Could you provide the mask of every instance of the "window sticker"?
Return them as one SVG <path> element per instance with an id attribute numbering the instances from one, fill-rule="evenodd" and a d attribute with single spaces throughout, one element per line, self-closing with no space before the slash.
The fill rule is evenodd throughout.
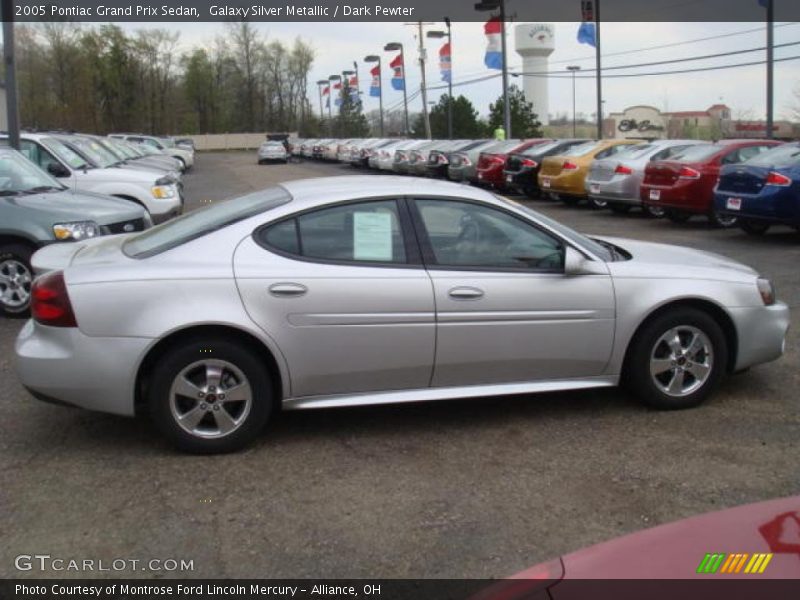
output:
<path id="1" fill-rule="evenodd" d="M 393 257 L 392 230 L 392 213 L 356 212 L 354 216 L 353 225 L 354 231 L 353 248 L 354 260 L 391 261 Z"/>

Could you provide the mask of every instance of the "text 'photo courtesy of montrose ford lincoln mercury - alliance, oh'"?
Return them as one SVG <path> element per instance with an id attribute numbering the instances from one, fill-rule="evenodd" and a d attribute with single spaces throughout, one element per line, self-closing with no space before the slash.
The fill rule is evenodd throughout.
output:
<path id="1" fill-rule="evenodd" d="M 679 409 L 697 406 L 711 394 L 725 376 L 782 356 L 790 309 L 776 298 L 772 283 L 748 266 L 710 252 L 627 239 L 585 236 L 529 208 L 476 187 L 408 177 L 341 176 L 288 182 L 197 210 L 142 232 L 45 246 L 31 258 L 38 276 L 31 289 L 31 318 L 16 341 L 16 367 L 21 382 L 36 398 L 120 415 L 151 414 L 160 431 L 181 450 L 200 453 L 228 452 L 250 444 L 277 410 L 426 401 L 607 387 L 625 384 L 650 408 Z"/>

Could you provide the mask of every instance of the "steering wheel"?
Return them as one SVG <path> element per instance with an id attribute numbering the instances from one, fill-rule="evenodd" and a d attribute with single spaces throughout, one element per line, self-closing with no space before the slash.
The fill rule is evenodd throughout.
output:
<path id="1" fill-rule="evenodd" d="M 478 244 L 481 240 L 481 231 L 478 221 L 469 214 L 466 214 L 462 216 L 460 224 L 461 226 L 461 230 L 456 241 L 458 243 L 465 243 Z"/>

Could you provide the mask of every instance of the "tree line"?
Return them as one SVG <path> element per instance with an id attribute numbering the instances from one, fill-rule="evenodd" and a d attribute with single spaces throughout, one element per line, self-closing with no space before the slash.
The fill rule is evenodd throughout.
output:
<path id="1" fill-rule="evenodd" d="M 298 37 L 291 45 L 265 38 L 249 23 L 227 24 L 225 34 L 206 47 L 193 47 L 188 52 L 180 53 L 179 33 L 163 29 L 142 30 L 130 33 L 113 24 L 89 27 L 73 23 L 58 22 L 16 26 L 16 58 L 21 126 L 32 129 L 58 129 L 97 132 L 132 131 L 156 134 L 276 131 L 294 131 L 317 128 L 318 124 L 308 100 L 308 78 L 314 59 L 313 48 Z"/>

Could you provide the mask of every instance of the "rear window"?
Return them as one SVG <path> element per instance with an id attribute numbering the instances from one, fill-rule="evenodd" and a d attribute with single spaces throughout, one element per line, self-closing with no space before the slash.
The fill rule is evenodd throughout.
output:
<path id="1" fill-rule="evenodd" d="M 754 166 L 772 168 L 785 168 L 800 165 L 800 145 L 795 144 L 780 146 L 762 153 L 746 161 L 745 164 Z"/>
<path id="2" fill-rule="evenodd" d="M 563 142 L 556 141 L 543 144 L 535 145 L 525 150 L 522 154 L 526 156 L 536 156 L 545 154 L 550 151 L 560 146 Z"/>
<path id="3" fill-rule="evenodd" d="M 723 149 L 721 146 L 709 144 L 707 145 L 699 145 L 690 147 L 672 157 L 671 160 L 679 160 L 685 162 L 698 162 L 706 160 L 718 153 Z"/>
<path id="4" fill-rule="evenodd" d="M 123 245 L 123 253 L 132 258 L 143 258 L 161 253 L 245 219 L 285 204 L 291 201 L 291 195 L 282 187 L 277 186 L 229 200 L 189 213 L 129 238 Z"/>
<path id="5" fill-rule="evenodd" d="M 584 156 L 589 154 L 595 150 L 600 146 L 602 142 L 597 141 L 593 141 L 574 147 L 564 154 L 567 156 L 576 157 Z"/>
<path id="6" fill-rule="evenodd" d="M 644 156 L 656 148 L 656 146 L 652 144 L 644 144 L 642 145 L 636 145 L 619 152 L 615 158 L 620 160 L 627 159 L 637 159 Z"/>

